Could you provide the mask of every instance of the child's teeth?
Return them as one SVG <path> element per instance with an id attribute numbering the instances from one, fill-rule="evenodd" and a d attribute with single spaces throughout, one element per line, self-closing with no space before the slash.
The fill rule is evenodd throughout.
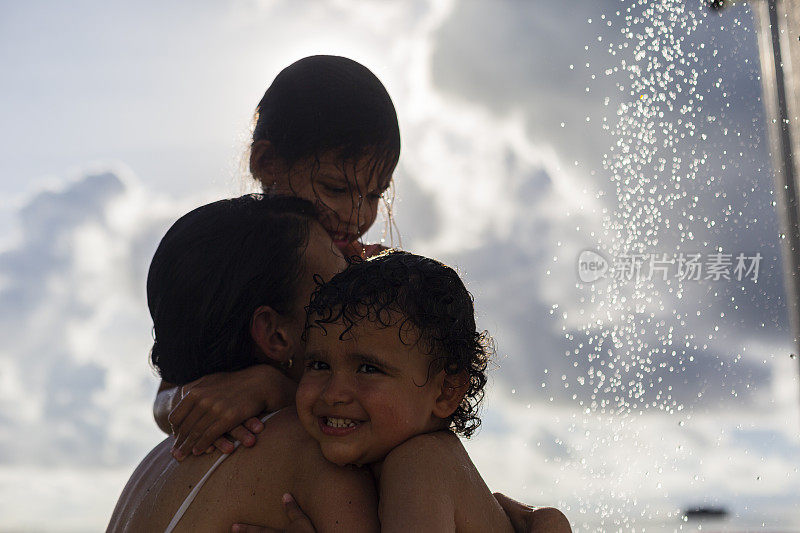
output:
<path id="1" fill-rule="evenodd" d="M 355 427 L 355 422 L 350 419 L 342 418 L 335 418 L 329 417 L 326 419 L 326 423 L 328 426 L 340 428 L 347 427 Z"/>

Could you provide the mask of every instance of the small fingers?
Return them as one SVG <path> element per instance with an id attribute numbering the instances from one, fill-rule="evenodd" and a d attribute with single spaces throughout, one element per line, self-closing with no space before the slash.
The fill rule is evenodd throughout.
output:
<path id="1" fill-rule="evenodd" d="M 509 519 L 515 532 L 518 533 L 526 533 L 531 530 L 530 525 L 533 509 L 524 504 L 506 496 L 496 491 L 493 495 Z"/>
<path id="2" fill-rule="evenodd" d="M 201 451 L 214 444 L 217 439 L 229 432 L 233 434 L 231 429 L 237 422 L 236 416 L 222 416 L 213 421 L 198 438 L 196 442 L 193 446 L 192 450 L 195 455 L 199 455 Z M 250 432 L 244 430 L 246 434 L 250 436 L 251 445 L 254 443 L 255 439 Z M 234 435 L 235 440 L 241 440 L 238 435 Z M 236 427 L 244 429 L 241 425 Z"/>
<path id="3" fill-rule="evenodd" d="M 242 443 L 246 447 L 251 447 L 255 445 L 256 439 L 255 435 L 241 424 L 230 431 L 229 434 L 236 440 Z"/>
<path id="4" fill-rule="evenodd" d="M 255 417 L 252 417 L 245 421 L 244 425 L 251 433 L 255 434 L 259 433 L 263 430 L 264 426 L 260 419 Z"/>
<path id="5" fill-rule="evenodd" d="M 217 449 L 224 453 L 229 454 L 234 452 L 235 448 L 233 443 L 224 436 L 217 439 L 212 447 Z"/>
<path id="6" fill-rule="evenodd" d="M 290 530 L 298 532 L 308 532 L 313 533 L 315 530 L 310 520 L 303 512 L 290 493 L 285 493 L 282 498 L 285 512 L 290 522 Z"/>
<path id="7" fill-rule="evenodd" d="M 298 505 L 294 499 L 289 493 L 285 493 L 282 497 L 282 502 L 283 502 L 285 511 L 290 521 L 294 521 L 300 519 L 305 518 L 305 516 L 300 509 Z"/>
<path id="8" fill-rule="evenodd" d="M 190 389 L 185 395 L 184 394 L 167 417 L 170 424 L 174 429 L 179 427 L 191 412 L 194 406 L 196 397 Z"/>
<path id="9" fill-rule="evenodd" d="M 533 510 L 533 508 L 525 504 L 507 496 L 499 492 L 495 492 L 493 495 L 500 505 L 504 508 L 513 508 L 515 509 L 524 508 L 528 510 Z"/>
<path id="10" fill-rule="evenodd" d="M 203 412 L 196 410 L 198 412 L 196 420 L 194 411 L 187 419 L 185 423 L 186 429 L 182 426 L 178 431 L 175 444 L 173 446 L 173 455 L 177 458 L 180 456 L 185 457 L 192 453 L 199 439 L 210 425 L 214 424 L 216 418 L 212 412 Z M 210 442 L 200 449 L 203 450 L 212 443 Z M 189 426 L 190 421 L 194 422 Z"/>

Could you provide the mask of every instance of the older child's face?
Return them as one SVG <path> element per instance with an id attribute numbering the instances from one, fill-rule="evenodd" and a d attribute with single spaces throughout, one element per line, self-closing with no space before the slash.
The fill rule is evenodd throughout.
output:
<path id="1" fill-rule="evenodd" d="M 335 245 L 346 255 L 352 255 L 358 240 L 372 225 L 376 219 L 379 201 L 383 192 L 376 177 L 370 171 L 370 162 L 367 156 L 355 162 L 343 163 L 335 152 L 324 154 L 318 160 L 310 159 L 294 165 L 290 172 L 277 176 L 274 186 L 276 192 L 293 195 L 312 201 L 320 207 L 321 214 L 320 221 L 333 240 Z"/>
<path id="2" fill-rule="evenodd" d="M 332 463 L 361 465 L 382 460 L 390 450 L 413 436 L 443 428 L 444 423 L 431 412 L 441 391 L 441 383 L 435 372 L 428 378 L 430 357 L 419 350 L 418 346 L 404 344 L 399 337 L 399 329 L 395 326 L 384 328 L 364 318 L 342 340 L 338 339 L 344 328 L 339 324 L 326 325 L 327 336 L 317 326 L 309 330 L 306 354 L 306 366 L 298 388 L 296 400 L 298 415 L 305 429 L 320 443 L 323 455 Z M 410 341 L 417 339 L 413 331 Z M 404 334 L 407 343 L 409 336 Z"/>

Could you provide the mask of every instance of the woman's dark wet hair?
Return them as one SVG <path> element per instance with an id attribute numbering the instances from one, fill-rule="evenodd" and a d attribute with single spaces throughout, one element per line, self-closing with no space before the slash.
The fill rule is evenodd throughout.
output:
<path id="1" fill-rule="evenodd" d="M 180 218 L 168 231 L 159 244 L 150 266 L 147 281 L 148 304 L 154 327 L 154 343 L 150 360 L 165 381 L 181 385 L 211 373 L 241 369 L 260 362 L 251 341 L 249 328 L 252 315 L 259 306 L 268 305 L 281 314 L 290 311 L 297 293 L 299 276 L 304 268 L 302 253 L 309 237 L 309 224 L 316 215 L 315 207 L 308 201 L 292 197 L 264 197 L 260 195 L 248 195 L 238 198 L 218 201 L 198 208 Z"/>
<path id="2" fill-rule="evenodd" d="M 407 345 L 419 343 L 421 350 L 431 356 L 431 370 L 444 370 L 450 375 L 465 374 L 467 378 L 467 390 L 462 402 L 450 418 L 450 429 L 465 437 L 470 437 L 479 426 L 478 408 L 484 394 L 487 364 L 493 350 L 488 332 L 476 330 L 473 299 L 456 272 L 451 268 L 435 260 L 401 251 L 389 251 L 366 261 L 359 261 L 317 288 L 308 309 L 307 327 L 320 327 L 325 331 L 325 324 L 342 323 L 345 329 L 340 338 L 346 336 L 352 327 L 364 319 L 384 327 L 399 326 L 400 341 Z"/>
<path id="3" fill-rule="evenodd" d="M 254 117 L 253 144 L 263 140 L 269 141 L 276 156 L 289 167 L 306 158 L 317 158 L 326 152 L 335 152 L 345 165 L 365 156 L 369 156 L 369 170 L 378 180 L 379 189 L 384 190 L 389 186 L 392 173 L 398 162 L 400 151 L 400 136 L 396 112 L 390 96 L 378 78 L 366 67 L 348 58 L 328 55 L 318 55 L 304 58 L 288 66 L 279 73 L 258 104 Z M 261 167 L 264 161 L 253 161 L 250 169 Z"/>

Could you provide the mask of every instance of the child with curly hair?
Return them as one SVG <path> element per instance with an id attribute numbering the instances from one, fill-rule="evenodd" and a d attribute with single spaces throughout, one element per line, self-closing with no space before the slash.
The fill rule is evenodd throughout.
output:
<path id="1" fill-rule="evenodd" d="M 490 348 L 488 334 L 476 330 L 472 298 L 455 271 L 435 260 L 395 250 L 352 266 L 316 291 L 308 308 L 306 364 L 296 395 L 297 413 L 304 428 L 320 445 L 324 458 L 338 465 L 370 465 L 379 489 L 379 515 L 383 531 L 513 531 L 511 522 L 482 479 L 456 434 L 469 438 L 479 426 L 478 407 L 483 396 Z"/>

